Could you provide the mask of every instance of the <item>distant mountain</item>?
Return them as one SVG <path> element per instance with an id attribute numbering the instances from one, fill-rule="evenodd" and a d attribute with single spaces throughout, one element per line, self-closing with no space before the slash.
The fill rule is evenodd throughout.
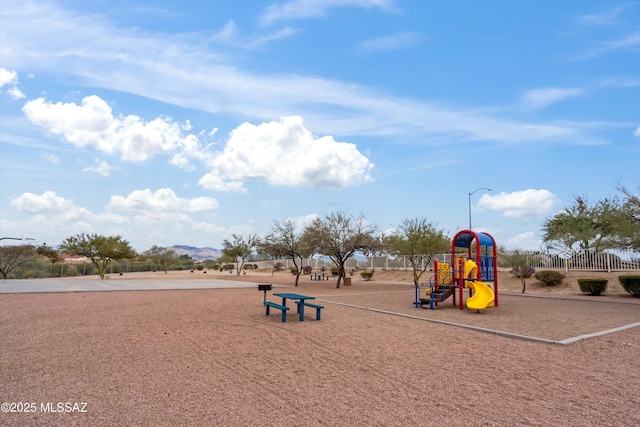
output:
<path id="1" fill-rule="evenodd" d="M 180 256 L 182 255 L 186 255 L 190 256 L 193 260 L 199 261 L 208 260 L 216 260 L 222 255 L 222 251 L 213 248 L 203 247 L 205 248 L 200 248 L 184 245 L 175 245 L 170 248 L 175 250 L 176 255 Z"/>

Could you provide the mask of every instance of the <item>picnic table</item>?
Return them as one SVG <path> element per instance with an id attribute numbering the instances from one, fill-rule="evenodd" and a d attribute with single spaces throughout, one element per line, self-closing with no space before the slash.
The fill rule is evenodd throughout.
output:
<path id="1" fill-rule="evenodd" d="M 327 280 L 329 279 L 329 275 L 324 273 L 313 273 L 310 275 L 310 279 L 313 280 Z"/>
<path id="2" fill-rule="evenodd" d="M 292 293 L 275 293 L 272 295 L 277 296 L 282 298 L 282 306 L 286 308 L 287 299 L 294 300 L 298 306 L 297 311 L 299 315 L 299 320 L 304 322 L 304 307 L 307 306 L 311 307 L 316 308 L 316 320 L 320 320 L 320 310 L 325 307 L 314 304 L 306 302 L 308 300 L 314 300 L 316 297 Z"/>

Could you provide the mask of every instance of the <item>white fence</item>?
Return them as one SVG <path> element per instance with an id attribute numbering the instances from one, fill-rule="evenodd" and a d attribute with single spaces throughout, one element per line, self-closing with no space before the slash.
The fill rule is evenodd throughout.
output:
<path id="1" fill-rule="evenodd" d="M 606 252 L 598 253 L 586 252 L 569 257 L 565 257 L 555 254 L 535 252 L 521 252 L 517 257 L 512 254 L 498 254 L 498 267 L 501 271 L 510 269 L 514 266 L 524 264 L 532 266 L 539 270 L 543 269 L 568 271 L 572 270 L 591 271 L 640 271 L 640 253 L 632 251 L 620 251 L 614 253 Z M 346 265 L 346 269 L 362 269 L 366 270 L 373 269 L 394 269 L 399 270 L 412 269 L 407 256 L 375 256 L 364 259 L 348 258 Z M 334 265 L 326 256 L 321 259 L 311 258 L 303 259 L 301 266 L 311 266 L 314 270 L 331 269 Z M 273 267 L 275 263 L 281 263 L 283 270 L 295 267 L 290 259 L 281 260 L 255 261 L 249 264 L 257 264 L 259 268 L 269 269 Z M 451 263 L 451 254 L 438 254 L 434 258 L 440 262 Z M 431 262 L 429 268 L 433 267 Z M 521 257 L 525 258 L 524 263 Z"/>

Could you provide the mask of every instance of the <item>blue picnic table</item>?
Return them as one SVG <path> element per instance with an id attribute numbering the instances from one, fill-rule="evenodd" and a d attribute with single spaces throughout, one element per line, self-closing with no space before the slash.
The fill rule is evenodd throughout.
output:
<path id="1" fill-rule="evenodd" d="M 299 315 L 299 320 L 302 321 L 304 320 L 304 306 L 310 304 L 305 302 L 308 300 L 314 300 L 316 297 L 292 293 L 275 293 L 272 295 L 277 296 L 282 298 L 282 306 L 286 306 L 286 302 L 288 298 L 297 302 L 298 307 L 297 311 Z M 317 309 L 317 314 L 316 319 L 319 320 L 320 318 L 320 309 L 324 307 L 314 305 L 310 305 Z"/>

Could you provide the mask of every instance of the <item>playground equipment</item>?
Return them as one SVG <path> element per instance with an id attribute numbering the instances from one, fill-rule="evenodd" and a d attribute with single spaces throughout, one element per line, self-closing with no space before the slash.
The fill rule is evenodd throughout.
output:
<path id="1" fill-rule="evenodd" d="M 420 297 L 420 287 L 416 284 L 416 292 L 415 307 L 423 307 L 428 304 L 432 310 L 440 303 L 453 296 L 453 305 L 456 306 L 456 297 L 459 297 L 459 309 L 464 310 L 464 288 L 468 289 L 470 293 L 465 303 L 469 309 L 479 311 L 492 306 L 498 307 L 497 246 L 492 236 L 487 233 L 481 232 L 477 233 L 471 230 L 461 230 L 452 238 L 451 255 L 452 265 L 434 260 L 434 274 L 430 280 L 428 289 L 426 289 L 424 297 Z"/>

